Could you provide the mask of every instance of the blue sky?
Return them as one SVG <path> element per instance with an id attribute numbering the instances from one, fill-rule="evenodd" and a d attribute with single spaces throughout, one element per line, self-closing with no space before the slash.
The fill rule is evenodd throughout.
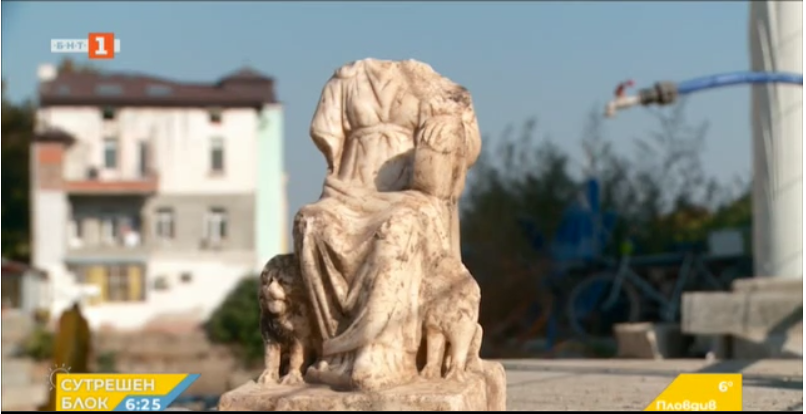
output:
<path id="1" fill-rule="evenodd" d="M 295 2 L 15 2 L 2 1 L 2 76 L 8 83 L 9 98 L 15 101 L 34 97 L 37 64 L 58 61 L 59 55 L 49 54 L 50 38 L 80 38 L 91 32 L 114 32 L 123 45 L 116 60 L 99 65 L 103 69 L 137 71 L 179 80 L 212 81 L 247 64 L 277 79 L 279 96 L 286 106 L 286 168 L 290 176 L 289 196 L 291 212 L 319 196 L 325 165 L 307 135 L 308 124 L 322 87 L 335 68 L 351 60 L 369 57 L 396 59 L 414 58 L 431 64 L 437 71 L 468 87 L 473 94 L 482 131 L 492 143 L 507 126 L 536 116 L 541 130 L 577 157 L 582 127 L 593 105 L 606 103 L 617 83 L 630 77 L 643 87 L 661 79 L 676 80 L 749 68 L 747 22 L 749 5 L 742 2 L 511 2 Z M 703 93 L 690 100 L 687 111 L 692 119 L 711 122 L 704 158 L 709 171 L 726 180 L 735 176 L 750 177 L 750 89 L 739 87 Z M 608 136 L 623 151 L 630 151 L 632 138 L 646 134 L 656 123 L 643 109 L 636 109 L 606 123 Z"/>

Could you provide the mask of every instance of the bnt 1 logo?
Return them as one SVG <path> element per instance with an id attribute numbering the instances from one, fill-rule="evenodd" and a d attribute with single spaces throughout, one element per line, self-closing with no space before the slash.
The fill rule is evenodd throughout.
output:
<path id="1" fill-rule="evenodd" d="M 90 43 L 88 53 L 89 59 L 113 59 L 115 55 L 115 40 L 114 33 L 90 33 L 88 37 L 89 43 Z"/>
<path id="2" fill-rule="evenodd" d="M 102 33 L 90 33 L 86 39 L 51 39 L 51 53 L 86 53 L 89 59 L 95 60 L 102 59 L 108 60 L 113 59 L 120 51 L 121 40 L 115 38 L 114 33 Z"/>

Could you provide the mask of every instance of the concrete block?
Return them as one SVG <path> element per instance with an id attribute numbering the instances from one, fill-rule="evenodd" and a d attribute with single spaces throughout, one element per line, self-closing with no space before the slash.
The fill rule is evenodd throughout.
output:
<path id="1" fill-rule="evenodd" d="M 663 359 L 683 357 L 684 349 L 683 337 L 678 324 L 650 323 L 627 323 L 615 325 L 615 331 L 618 347 L 618 357 L 623 358 L 652 359 Z"/>
<path id="2" fill-rule="evenodd" d="M 742 317 L 746 299 L 745 295 L 739 295 L 727 292 L 690 292 L 683 295 L 681 301 L 681 329 L 684 334 L 701 334 L 705 335 L 730 333 L 725 328 L 740 328 L 743 324 Z"/>
<path id="3" fill-rule="evenodd" d="M 736 292 L 725 293 L 693 292 L 684 294 L 682 300 L 682 318 L 681 323 L 683 332 L 687 334 L 740 334 L 744 332 L 757 331 L 780 332 L 785 331 L 802 319 L 802 292 L 792 293 L 787 293 L 764 291 L 756 291 L 752 293 Z"/>
<path id="4" fill-rule="evenodd" d="M 762 331 L 752 332 L 747 332 L 732 336 L 732 350 L 731 357 L 738 359 L 752 360 L 761 359 L 803 359 L 803 341 L 802 324 L 799 325 L 800 329 L 792 329 L 788 332 L 780 333 L 770 333 Z"/>
<path id="5" fill-rule="evenodd" d="M 751 293 L 756 292 L 774 292 L 794 294 L 800 294 L 802 298 L 803 284 L 802 279 L 797 279 L 770 277 L 753 277 L 755 278 L 738 279 L 732 282 L 732 290 L 735 292 Z"/>
<path id="6" fill-rule="evenodd" d="M 328 387 L 312 385 L 292 386 L 275 385 L 261 386 L 252 381 L 223 395 L 218 407 L 218 411 L 506 411 L 506 378 L 503 367 L 500 363 L 485 361 L 483 374 L 470 374 L 467 382 L 462 383 L 440 379 L 431 381 L 421 380 L 408 385 L 373 393 L 334 391 Z"/>
<path id="7" fill-rule="evenodd" d="M 775 333 L 784 333 L 796 328 L 798 324 L 802 322 L 803 314 L 803 303 L 802 292 L 796 292 L 799 294 L 772 292 L 758 292 L 749 295 L 745 311 L 745 323 L 741 331 L 735 333 L 764 331 Z"/>

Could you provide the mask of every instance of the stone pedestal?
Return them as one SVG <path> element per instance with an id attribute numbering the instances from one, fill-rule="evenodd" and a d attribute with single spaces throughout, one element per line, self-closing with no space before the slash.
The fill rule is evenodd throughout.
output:
<path id="1" fill-rule="evenodd" d="M 479 373 L 469 373 L 467 382 L 461 383 L 440 379 L 430 381 L 420 380 L 414 383 L 375 393 L 351 392 L 338 392 L 324 386 L 314 385 L 290 386 L 277 385 L 261 386 L 252 381 L 223 395 L 218 406 L 218 411 L 506 411 L 506 377 L 502 364 L 483 360 L 483 371 Z"/>
<path id="2" fill-rule="evenodd" d="M 684 341 L 678 324 L 664 323 L 625 323 L 616 325 L 614 330 L 618 346 L 618 357 L 623 358 L 650 359 L 658 360 L 672 358 L 682 358 L 684 354 Z"/>
<path id="3" fill-rule="evenodd" d="M 751 359 L 774 358 L 788 358 L 803 359 L 803 283 L 801 279 L 791 279 L 772 277 L 756 277 L 733 281 L 732 292 L 688 292 L 683 295 L 681 324 L 683 332 L 690 335 L 708 335 L 723 336 L 724 347 L 717 353 L 719 358 Z"/>

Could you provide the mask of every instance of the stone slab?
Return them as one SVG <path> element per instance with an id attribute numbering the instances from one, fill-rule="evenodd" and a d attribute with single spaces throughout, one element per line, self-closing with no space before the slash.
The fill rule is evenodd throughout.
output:
<path id="1" fill-rule="evenodd" d="M 705 335 L 718 334 L 740 334 L 746 332 L 765 331 L 786 332 L 802 320 L 803 291 L 791 292 L 757 291 L 750 293 L 740 292 L 692 292 L 683 294 L 681 326 L 684 333 Z"/>
<path id="2" fill-rule="evenodd" d="M 739 295 L 727 292 L 691 292 L 683 294 L 681 301 L 681 328 L 684 333 L 705 335 L 714 334 L 726 334 L 733 331 L 726 331 L 726 327 L 741 327 L 745 295 Z"/>
<path id="3" fill-rule="evenodd" d="M 223 395 L 218 406 L 218 411 L 506 411 L 506 377 L 503 366 L 498 362 L 484 361 L 482 374 L 469 374 L 468 382 L 462 383 L 444 380 L 420 380 L 411 384 L 374 393 L 333 391 L 330 387 L 315 385 L 291 386 L 276 385 L 260 386 L 252 381 Z"/>
<path id="4" fill-rule="evenodd" d="M 746 293 L 759 292 L 798 293 L 803 291 L 803 283 L 802 279 L 794 278 L 764 277 L 753 277 L 755 278 L 740 279 L 734 280 L 731 287 L 734 292 L 742 292 Z"/>
<path id="5" fill-rule="evenodd" d="M 627 323 L 615 325 L 615 334 L 618 346 L 618 357 L 623 358 L 654 359 L 677 358 L 682 357 L 683 351 L 683 338 L 678 324 L 664 323 Z"/>
<path id="6" fill-rule="evenodd" d="M 803 400 L 803 364 L 789 360 L 732 361 L 710 361 L 699 359 L 651 360 L 600 359 L 572 360 L 502 360 L 507 370 L 508 388 L 508 411 L 641 411 L 682 372 L 730 372 L 743 374 L 743 411 L 784 411 L 799 407 Z"/>
<path id="7" fill-rule="evenodd" d="M 736 335 L 732 336 L 731 341 L 732 350 L 731 357 L 739 359 L 763 359 L 767 358 L 784 359 L 803 359 L 803 343 L 802 324 L 800 325 L 801 331 L 799 332 L 795 331 L 781 334 L 770 334 L 766 332 L 746 332 L 740 335 Z"/>

